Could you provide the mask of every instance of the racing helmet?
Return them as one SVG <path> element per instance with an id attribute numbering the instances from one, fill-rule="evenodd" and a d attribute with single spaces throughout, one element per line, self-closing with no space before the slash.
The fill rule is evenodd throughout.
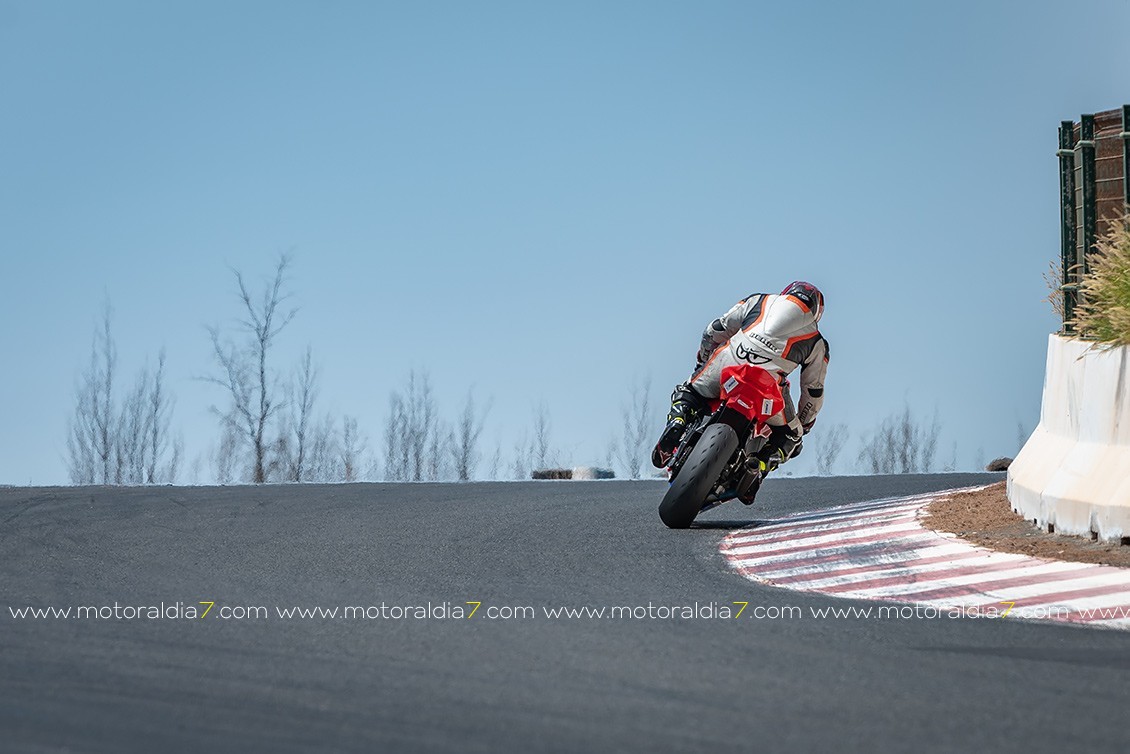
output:
<path id="1" fill-rule="evenodd" d="M 781 295 L 794 298 L 806 307 L 813 315 L 813 321 L 818 322 L 822 315 L 824 307 L 824 297 L 821 291 L 812 284 L 804 281 L 794 281 L 783 290 Z"/>

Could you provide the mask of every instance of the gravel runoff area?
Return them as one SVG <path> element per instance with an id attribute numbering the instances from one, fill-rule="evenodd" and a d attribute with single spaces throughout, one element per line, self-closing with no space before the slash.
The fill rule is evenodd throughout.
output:
<path id="1" fill-rule="evenodd" d="M 977 491 L 957 493 L 941 498 L 929 505 L 923 524 L 935 530 L 953 533 L 972 543 L 989 549 L 1055 560 L 1091 563 L 1130 567 L 1130 547 L 1114 542 L 1100 542 L 1077 536 L 1044 532 L 1012 510 L 1005 491 L 1005 481 Z"/>

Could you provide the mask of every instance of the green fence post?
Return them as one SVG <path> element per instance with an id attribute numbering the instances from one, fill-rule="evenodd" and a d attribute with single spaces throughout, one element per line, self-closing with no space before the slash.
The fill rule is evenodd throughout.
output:
<path id="1" fill-rule="evenodd" d="M 1061 122 L 1059 129 L 1059 148 L 1056 152 L 1060 165 L 1061 247 L 1062 278 L 1061 283 L 1061 291 L 1063 298 L 1063 331 L 1068 334 L 1074 331 L 1071 321 L 1074 315 L 1076 292 L 1077 288 L 1075 284 L 1076 244 L 1075 224 L 1076 220 L 1075 193 L 1074 125 L 1071 120 Z"/>
<path id="2" fill-rule="evenodd" d="M 1123 146 L 1123 168 L 1122 175 L 1124 198 L 1124 211 L 1130 213 L 1130 105 L 1123 105 L 1122 110 L 1122 131 L 1120 134 Z"/>
<path id="3" fill-rule="evenodd" d="M 1094 131 L 1094 114 L 1083 114 L 1080 123 L 1080 137 L 1075 146 L 1076 150 L 1077 177 L 1078 207 L 1078 243 L 1076 249 L 1077 271 L 1076 280 L 1077 284 L 1088 271 L 1088 258 L 1092 251 L 1096 238 L 1095 138 Z"/>

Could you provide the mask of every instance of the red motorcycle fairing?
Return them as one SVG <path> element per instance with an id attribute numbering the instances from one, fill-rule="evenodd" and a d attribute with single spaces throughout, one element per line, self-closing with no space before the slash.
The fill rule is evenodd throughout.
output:
<path id="1" fill-rule="evenodd" d="M 780 387 L 776 378 L 769 372 L 761 367 L 745 364 L 737 364 L 723 368 L 720 378 L 721 386 L 721 396 L 713 408 L 724 402 L 732 409 L 740 413 L 750 420 L 763 424 L 771 417 L 784 409 L 784 402 Z"/>

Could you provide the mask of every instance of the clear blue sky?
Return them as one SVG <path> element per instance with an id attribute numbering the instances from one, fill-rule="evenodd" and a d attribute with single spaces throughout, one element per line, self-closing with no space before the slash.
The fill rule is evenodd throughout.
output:
<path id="1" fill-rule="evenodd" d="M 165 345 L 188 461 L 208 451 L 218 432 L 207 408 L 223 396 L 192 377 L 209 371 L 208 323 L 227 323 L 238 313 L 228 266 L 265 277 L 279 252 L 294 252 L 293 285 L 302 312 L 278 342 L 279 367 L 289 368 L 308 343 L 322 369 L 321 410 L 353 413 L 378 447 L 389 396 L 412 368 L 430 370 L 443 412 L 454 415 L 468 387 L 494 399 L 485 439 L 509 452 L 539 400 L 547 403 L 563 461 L 601 462 L 630 379 L 650 373 L 657 400 L 687 374 L 702 326 L 747 293 L 807 278 L 825 289 L 832 356 L 823 425 L 846 421 L 857 436 L 906 401 L 923 416 L 938 408 L 944 429 L 938 459 L 946 462 L 956 441 L 959 467 L 1016 450 L 1018 421 L 1030 430 L 1038 419 L 1047 333 L 1056 328 L 1041 275 L 1058 251 L 1056 129 L 1059 120 L 1130 102 L 1130 2 L 1030 3 L 481 2 L 26 2 L 0 1 L 0 355 L 0 483 L 63 483 L 65 429 L 101 300 L 112 301 L 122 374 L 129 375 Z"/>

